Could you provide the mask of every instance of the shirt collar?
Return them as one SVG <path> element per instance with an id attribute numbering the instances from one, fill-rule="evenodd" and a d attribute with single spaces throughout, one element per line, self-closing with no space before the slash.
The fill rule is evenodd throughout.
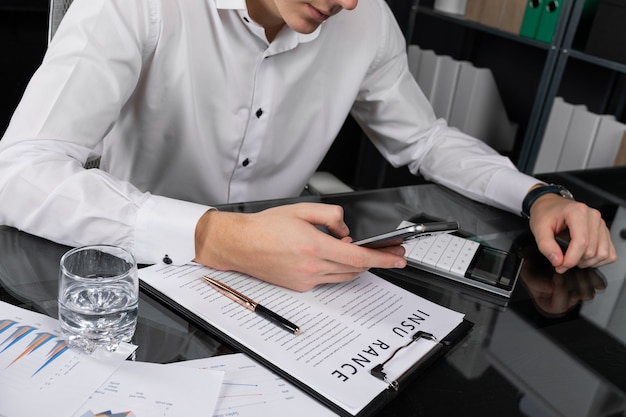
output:
<path id="1" fill-rule="evenodd" d="M 237 9 L 241 10 L 241 9 L 245 10 L 247 9 L 246 0 L 214 0 L 217 8 L 220 9 Z"/>
<path id="2" fill-rule="evenodd" d="M 224 9 L 239 10 L 247 14 L 247 7 L 246 0 L 214 0 L 217 8 L 220 9 Z M 289 29 L 289 30 L 294 33 L 290 36 L 298 41 L 296 42 L 303 43 L 310 42 L 318 37 L 321 29 L 322 24 L 317 27 L 316 30 L 309 34 L 301 34 Z"/>

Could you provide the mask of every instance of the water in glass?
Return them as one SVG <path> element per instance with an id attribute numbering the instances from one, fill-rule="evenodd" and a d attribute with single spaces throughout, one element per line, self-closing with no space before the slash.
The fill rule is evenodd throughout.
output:
<path id="1" fill-rule="evenodd" d="M 79 248 L 69 252 L 62 258 L 59 288 L 59 318 L 62 331 L 71 346 L 90 352 L 101 346 L 109 350 L 115 350 L 121 341 L 127 342 L 131 340 L 136 327 L 138 307 L 138 280 L 136 266 L 133 257 L 122 249 L 101 245 L 97 247 Z"/>

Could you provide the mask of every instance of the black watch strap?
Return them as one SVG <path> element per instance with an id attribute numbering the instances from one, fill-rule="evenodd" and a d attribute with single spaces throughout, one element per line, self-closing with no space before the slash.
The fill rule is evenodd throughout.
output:
<path id="1" fill-rule="evenodd" d="M 543 195 L 551 193 L 558 194 L 567 199 L 574 200 L 572 193 L 564 187 L 560 185 L 555 184 L 551 184 L 535 188 L 527 194 L 523 201 L 522 206 L 522 210 L 521 215 L 526 218 L 530 218 L 530 209 L 532 205 L 537 199 Z"/>

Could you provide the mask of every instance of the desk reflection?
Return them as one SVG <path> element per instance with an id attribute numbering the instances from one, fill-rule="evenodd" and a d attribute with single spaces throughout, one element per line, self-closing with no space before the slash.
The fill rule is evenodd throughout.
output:
<path id="1" fill-rule="evenodd" d="M 581 310 L 581 315 L 601 328 L 605 329 L 626 345 L 626 208 L 620 207 L 617 211 L 616 215 L 611 226 L 611 235 L 619 257 L 615 263 L 598 268 L 598 271 L 607 277 L 607 289 L 601 298 L 584 304 Z"/>
<path id="2" fill-rule="evenodd" d="M 0 226 L 0 300 L 53 317 L 58 317 L 58 306 L 57 301 L 59 262 L 61 257 L 69 248 L 5 226 Z M 186 320 L 173 313 L 156 301 L 144 294 L 140 294 L 138 324 L 132 343 L 139 346 L 136 352 L 136 360 L 163 363 L 209 357 L 226 348 L 210 336 L 194 327 Z"/>
<path id="3" fill-rule="evenodd" d="M 498 316 L 487 351 L 488 361 L 522 391 L 519 408 L 523 415 L 531 417 L 557 416 L 570 417 L 621 416 L 626 412 L 625 380 L 622 376 L 626 361 L 626 251 L 626 209 L 619 208 L 611 226 L 611 232 L 619 257 L 616 263 L 593 269 L 574 269 L 564 274 L 556 274 L 550 264 L 531 246 L 523 249 L 525 261 L 521 274 L 521 281 L 529 293 L 538 313 L 550 319 L 566 318 L 561 321 L 543 321 L 539 327 L 527 311 L 509 311 Z M 558 323 L 560 330 L 552 329 Z M 587 346 L 584 352 L 579 346 Z M 617 372 L 609 372 L 612 366 Z"/>
<path id="4" fill-rule="evenodd" d="M 592 301 L 598 291 L 606 290 L 607 284 L 606 280 L 600 271 L 596 269 L 584 269 L 574 268 L 563 274 L 556 273 L 550 263 L 539 252 L 534 246 L 523 249 L 523 256 L 525 260 L 520 273 L 521 281 L 528 291 L 538 311 L 549 317 L 561 317 L 582 303 Z"/>
<path id="5" fill-rule="evenodd" d="M 511 298 L 498 297 L 415 269 L 373 271 L 422 297 L 464 313 L 475 325 L 468 337 L 406 388 L 379 416 L 459 415 L 470 416 L 496 415 L 537 417 L 556 416 L 578 417 L 617 416 L 626 414 L 626 211 L 622 206 L 612 217 L 611 231 L 620 257 L 617 263 L 592 270 L 574 270 L 559 276 L 537 250 L 524 219 L 466 199 L 444 188 L 429 184 L 424 185 L 329 196 L 246 203 L 219 207 L 223 210 L 249 212 L 304 200 L 343 205 L 353 238 L 362 238 L 397 227 L 400 222 L 418 216 L 459 221 L 462 230 L 486 244 L 508 251 L 518 251 L 525 258 L 520 278 Z M 69 248 L 7 227 L 0 226 L 0 300 L 55 317 L 59 259 Z M 186 318 L 176 315 L 159 302 L 141 293 L 138 326 L 133 342 L 138 345 L 137 360 L 164 363 L 212 356 L 231 350 Z"/>

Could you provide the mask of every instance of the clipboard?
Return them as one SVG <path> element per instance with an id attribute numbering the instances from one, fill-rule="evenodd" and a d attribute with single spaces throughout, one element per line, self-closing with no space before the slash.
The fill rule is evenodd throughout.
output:
<path id="1" fill-rule="evenodd" d="M 398 395 L 410 381 L 417 377 L 425 369 L 435 361 L 446 353 L 466 335 L 474 324 L 464 318 L 460 323 L 443 337 L 436 339 L 431 333 L 415 331 L 408 341 L 393 351 L 377 357 L 377 361 L 369 363 L 366 370 L 369 378 L 373 378 L 384 382 L 385 388 L 369 398 L 366 405 L 361 408 L 355 413 L 335 402 L 306 382 L 300 377 L 293 375 L 277 363 L 269 359 L 258 350 L 243 341 L 224 332 L 216 320 L 209 320 L 176 300 L 171 292 L 162 288 L 159 284 L 155 285 L 154 279 L 150 278 L 146 280 L 141 277 L 147 275 L 140 270 L 140 285 L 143 291 L 193 323 L 198 327 L 214 335 L 225 343 L 237 350 L 245 353 L 272 371 L 311 396 L 338 414 L 345 417 L 365 417 L 373 414 Z M 396 377 L 388 377 L 387 370 L 396 359 L 396 355 L 400 355 L 411 347 L 421 343 L 429 343 L 433 345 L 426 353 L 415 360 L 410 367 Z M 382 278 L 375 276 L 387 285 L 398 287 Z M 163 268 L 177 268 L 172 266 Z"/>

